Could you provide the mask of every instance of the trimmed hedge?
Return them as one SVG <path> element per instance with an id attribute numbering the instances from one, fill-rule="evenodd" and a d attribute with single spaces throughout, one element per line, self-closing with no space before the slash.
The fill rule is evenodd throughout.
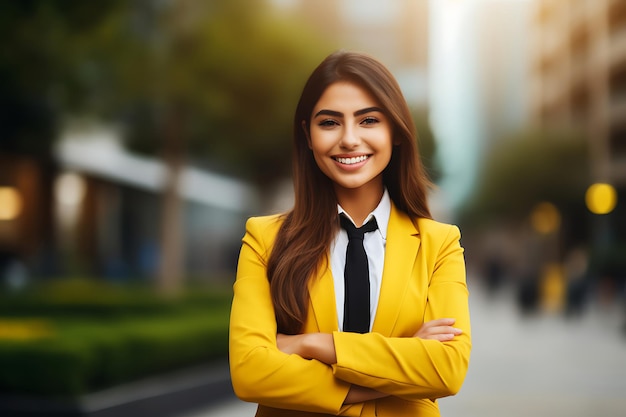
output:
<path id="1" fill-rule="evenodd" d="M 66 397 L 70 397 L 175 368 L 200 363 L 228 355 L 228 324 L 231 293 L 225 290 L 190 290 L 176 299 L 165 298 L 145 289 L 109 288 L 100 284 L 86 287 L 75 293 L 76 285 L 61 284 L 53 290 L 38 289 L 23 295 L 11 297 L 0 297 L 0 391 Z"/>
<path id="2" fill-rule="evenodd" d="M 160 295 L 150 288 L 142 286 L 129 286 L 117 285 L 98 280 L 74 279 L 44 281 L 23 292 L 13 294 L 0 292 L 0 316 L 49 315 L 59 316 L 63 315 L 82 316 L 116 316 L 123 315 L 167 313 L 192 306 L 200 306 L 227 307 L 230 303 L 232 292 L 230 287 L 191 287 L 175 297 Z"/>

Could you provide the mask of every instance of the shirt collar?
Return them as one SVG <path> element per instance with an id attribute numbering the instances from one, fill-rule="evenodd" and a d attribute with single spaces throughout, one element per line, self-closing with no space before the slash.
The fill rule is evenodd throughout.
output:
<path id="1" fill-rule="evenodd" d="M 375 218 L 378 225 L 378 230 L 382 237 L 382 238 L 386 240 L 386 236 L 388 223 L 391 211 L 391 202 L 390 197 L 386 188 L 385 189 L 382 198 L 378 205 L 365 219 L 364 224 L 368 221 L 373 217 Z M 347 212 L 338 204 L 338 213 L 343 214 L 351 220 L 354 224 L 354 222 Z"/>

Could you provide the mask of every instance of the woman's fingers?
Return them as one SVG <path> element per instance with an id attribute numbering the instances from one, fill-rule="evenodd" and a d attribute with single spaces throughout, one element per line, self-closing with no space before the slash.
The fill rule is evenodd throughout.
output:
<path id="1" fill-rule="evenodd" d="M 452 340 L 456 335 L 455 333 L 440 333 L 442 334 L 437 334 L 429 335 L 425 337 L 423 337 L 423 339 L 432 340 L 437 340 L 441 342 L 448 341 Z"/>
<path id="2" fill-rule="evenodd" d="M 443 341 L 448 341 L 453 339 L 457 335 L 461 334 L 462 330 L 452 326 L 456 319 L 448 318 L 443 318 L 441 319 L 436 319 L 423 324 L 422 326 L 414 336 L 424 339 Z"/>
<path id="3" fill-rule="evenodd" d="M 437 319 L 424 323 L 422 327 L 432 327 L 447 326 L 451 326 L 455 323 L 455 319 L 453 318 L 440 318 L 442 319 Z"/>

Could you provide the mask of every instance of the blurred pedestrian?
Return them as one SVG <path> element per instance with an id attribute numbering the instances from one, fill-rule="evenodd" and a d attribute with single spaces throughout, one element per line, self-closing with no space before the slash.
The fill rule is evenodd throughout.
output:
<path id="1" fill-rule="evenodd" d="M 576 247 L 569 252 L 564 263 L 565 274 L 567 281 L 567 293 L 565 313 L 567 317 L 579 317 L 582 315 L 589 289 L 588 271 L 589 261 L 588 251 L 582 247 Z"/>
<path id="2" fill-rule="evenodd" d="M 505 271 L 504 264 L 500 254 L 496 253 L 492 253 L 488 258 L 485 265 L 485 275 L 487 292 L 489 296 L 493 296 L 499 291 L 503 284 Z"/>
<path id="3" fill-rule="evenodd" d="M 259 403 L 257 416 L 351 415 L 356 416 L 440 416 L 437 398 L 455 394 L 461 387 L 468 367 L 471 345 L 465 266 L 458 227 L 432 221 L 427 202 L 428 180 L 418 154 L 415 128 L 410 113 L 396 80 L 382 64 L 365 54 L 337 52 L 327 57 L 310 75 L 299 101 L 294 118 L 294 207 L 285 214 L 253 218 L 248 221 L 240 255 L 231 315 L 230 338 L 231 375 L 236 394 L 244 400 Z"/>

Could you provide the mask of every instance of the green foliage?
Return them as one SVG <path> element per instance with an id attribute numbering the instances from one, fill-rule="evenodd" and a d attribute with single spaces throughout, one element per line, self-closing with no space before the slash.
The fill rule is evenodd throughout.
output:
<path id="1" fill-rule="evenodd" d="M 66 110 L 79 104 L 77 98 L 85 92 L 85 79 L 89 68 L 99 68 L 87 59 L 86 51 L 93 55 L 99 53 L 91 39 L 106 26 L 114 10 L 119 9 L 120 1 L 88 2 L 73 0 L 54 2 L 44 0 L 0 1 L 0 35 L 4 44 L 0 51 L 0 124 L 3 128 L 3 133 L 0 137 L 0 149 L 11 152 L 26 153 L 45 157 L 49 156 L 51 143 L 55 139 L 61 118 Z"/>
<path id="2" fill-rule="evenodd" d="M 566 132 L 527 131 L 510 138 L 503 138 L 486 157 L 479 177 L 477 190 L 461 215 L 463 222 L 472 225 L 480 224 L 485 221 L 524 219 L 535 204 L 544 201 L 550 202 L 561 208 L 581 208 L 584 204 L 584 195 L 590 179 L 588 157 L 585 143 L 582 137 Z"/>
<path id="3" fill-rule="evenodd" d="M 428 113 L 426 109 L 412 109 L 412 114 L 418 134 L 418 147 L 422 161 L 428 173 L 431 180 L 436 183 L 441 178 L 441 167 L 436 159 L 437 145 L 428 117 Z"/>
<path id="4" fill-rule="evenodd" d="M 70 315 L 83 317 L 92 316 L 97 318 L 122 316 L 132 314 L 170 314 L 183 308 L 194 306 L 202 307 L 209 305 L 213 308 L 229 308 L 231 289 L 219 288 L 189 287 L 179 296 L 174 298 L 155 292 L 154 288 L 141 286 L 116 285 L 105 281 L 86 279 L 69 279 L 55 280 L 51 280 L 38 283 L 24 292 L 13 294 L 7 293 L 0 297 L 0 316 L 27 316 L 31 315 L 48 316 Z"/>
<path id="5" fill-rule="evenodd" d="M 54 86 L 68 80 L 67 76 L 83 58 L 78 56 L 79 46 L 101 29 L 114 10 L 119 8 L 120 1 L 99 2 L 94 4 L 78 0 L 69 0 L 62 3 L 43 0 L 31 0 L 21 2 L 1 1 L 0 6 L 0 29 L 5 46 L 0 51 L 0 67 L 4 76 L 1 83 L 12 86 L 16 91 L 27 95 L 36 93 L 45 97 Z"/>
<path id="6" fill-rule="evenodd" d="M 165 135 L 173 136 L 194 164 L 205 165 L 228 174 L 246 177 L 264 184 L 287 173 L 289 168 L 292 115 L 300 88 L 311 70 L 333 48 L 324 36 L 307 29 L 307 25 L 276 14 L 264 0 L 237 0 L 166 2 L 142 1 L 110 1 L 102 2 L 29 0 L 17 2 L 0 2 L 0 29 L 5 47 L 0 50 L 0 119 L 4 131 L 0 144 L 3 149 L 46 154 L 64 117 L 120 123 L 124 128 L 128 146 L 134 150 L 160 156 L 165 149 Z"/>
<path id="7" fill-rule="evenodd" d="M 90 281 L 74 281 L 46 285 L 20 295 L 3 295 L 0 301 L 0 388 L 3 391 L 67 397 L 73 396 L 177 367 L 204 362 L 227 355 L 228 325 L 231 291 L 199 288 L 187 291 L 178 299 L 166 299 L 144 288 L 121 288 Z M 33 329 L 25 338 L 22 329 Z"/>
<path id="8" fill-rule="evenodd" d="M 126 65 L 117 75 L 118 88 L 126 102 L 122 103 L 127 131 L 127 143 L 130 148 L 142 152 L 155 153 L 162 152 L 167 133 L 175 135 L 182 151 L 187 153 L 194 164 L 207 165 L 222 172 L 254 180 L 263 185 L 288 173 L 293 109 L 304 80 L 329 49 L 321 36 L 315 36 L 298 22 L 290 21 L 273 14 L 264 1 L 257 0 L 250 2 L 234 1 L 171 3 L 155 11 L 149 21 L 147 32 L 142 33 L 137 44 L 142 56 L 140 65 Z M 112 59 L 123 61 L 128 58 L 113 55 Z M 172 125 L 172 114 L 177 118 Z"/>

